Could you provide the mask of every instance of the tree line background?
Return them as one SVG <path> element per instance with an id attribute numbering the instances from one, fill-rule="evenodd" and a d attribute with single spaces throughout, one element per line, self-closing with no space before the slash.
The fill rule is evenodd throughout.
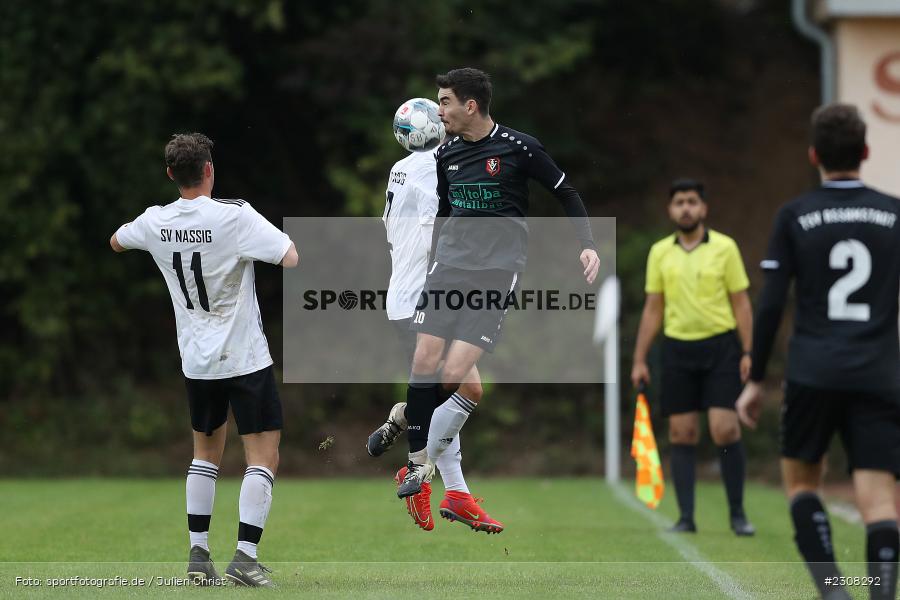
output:
<path id="1" fill-rule="evenodd" d="M 623 283 L 623 382 L 643 300 L 644 263 L 650 244 L 670 231 L 665 210 L 668 181 L 687 174 L 708 182 L 709 225 L 737 239 L 756 294 L 761 280 L 757 269 L 776 207 L 816 181 L 805 161 L 808 116 L 818 102 L 818 50 L 793 32 L 787 0 L 591 0 L 520 5 L 503 2 L 348 0 L 329 2 L 266 0 L 175 0 L 164 2 L 13 0 L 0 4 L 0 371 L 0 475 L 179 474 L 190 451 L 189 423 L 168 293 L 150 258 L 139 252 L 115 257 L 106 241 L 115 229 L 151 205 L 174 201 L 178 192 L 164 175 L 163 147 L 173 132 L 202 131 L 215 140 L 216 195 L 245 198 L 275 224 L 285 216 L 380 216 L 389 167 L 405 154 L 392 137 L 391 119 L 398 104 L 413 96 L 435 97 L 434 75 L 459 66 L 475 66 L 492 73 L 495 89 L 492 114 L 499 122 L 539 137 L 579 190 L 591 214 L 617 217 L 618 273 Z M 602 386 L 501 386 L 489 387 L 479 417 L 466 428 L 464 446 L 470 470 L 506 473 L 600 473 L 602 462 Z M 363 441 L 403 390 L 390 386 L 281 385 L 286 420 L 281 471 L 319 476 L 388 473 L 404 458 L 400 449 L 378 464 L 364 456 Z M 281 276 L 277 267 L 257 265 L 257 289 L 275 365 L 281 364 Z M 754 473 L 772 473 L 777 419 L 773 406 L 763 432 L 747 436 Z M 551 196 L 535 188 L 531 215 L 562 215 Z M 631 393 L 623 383 L 623 439 L 630 439 Z M 231 443 L 225 469 L 238 470 L 239 444 Z M 665 447 L 663 421 L 657 417 L 657 435 Z M 329 449 L 318 448 L 329 435 L 335 441 Z"/>

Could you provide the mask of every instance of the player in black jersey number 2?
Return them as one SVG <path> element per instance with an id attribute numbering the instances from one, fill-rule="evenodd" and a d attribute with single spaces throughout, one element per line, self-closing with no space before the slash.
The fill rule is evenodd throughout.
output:
<path id="1" fill-rule="evenodd" d="M 827 516 L 817 492 L 823 477 L 823 458 L 834 431 L 839 432 L 847 454 L 859 509 L 867 528 L 867 555 L 870 598 L 896 598 L 898 535 L 895 480 L 900 474 L 900 341 L 898 337 L 898 297 L 900 282 L 900 200 L 868 188 L 859 181 L 860 162 L 866 157 L 865 125 L 854 106 L 835 104 L 819 108 L 813 115 L 810 160 L 822 173 L 822 186 L 791 201 L 778 212 L 765 261 L 761 263 L 767 279 L 760 295 L 754 329 L 751 379 L 736 404 L 740 418 L 751 428 L 757 423 L 763 391 L 762 380 L 786 299 L 791 278 L 795 280 L 796 308 L 794 330 L 790 343 L 781 431 L 781 465 L 798 547 L 823 598 L 849 598 L 846 591 L 832 583 L 840 581 Z"/>
<path id="2" fill-rule="evenodd" d="M 411 327 L 418 333 L 407 396 L 409 460 L 407 473 L 397 492 L 401 498 L 417 494 L 433 475 L 434 463 L 458 434 L 476 403 L 455 393 L 485 351 L 491 352 L 500 334 L 505 310 L 498 306 L 464 306 L 457 311 L 430 301 L 442 292 L 460 293 L 464 298 L 475 292 L 502 298 L 514 288 L 519 274 L 525 267 L 527 241 L 528 179 L 535 179 L 556 196 L 575 228 L 584 276 L 590 284 L 597 275 L 599 262 L 583 202 L 537 139 L 495 123 L 488 112 L 493 88 L 487 73 L 465 67 L 437 77 L 439 113 L 450 139 L 436 151 L 438 210 L 432 236 L 432 262 Z"/>

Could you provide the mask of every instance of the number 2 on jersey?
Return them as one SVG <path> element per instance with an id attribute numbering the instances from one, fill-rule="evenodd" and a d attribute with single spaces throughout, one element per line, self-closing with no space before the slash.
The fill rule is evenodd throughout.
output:
<path id="1" fill-rule="evenodd" d="M 854 239 L 837 242 L 831 250 L 829 257 L 829 266 L 833 269 L 846 269 L 852 258 L 852 267 L 850 271 L 838 279 L 831 287 L 828 294 L 828 319 L 833 320 L 868 322 L 870 318 L 870 305 L 865 303 L 848 303 L 847 298 L 866 284 L 871 274 L 871 254 L 863 243 Z"/>
<path id="2" fill-rule="evenodd" d="M 194 252 L 192 255 L 190 268 L 193 272 L 199 298 L 200 305 L 206 312 L 210 311 L 208 298 L 203 277 L 200 252 Z M 183 293 L 186 301 L 186 308 L 190 310 L 195 309 L 189 296 L 183 269 L 180 252 L 173 252 L 173 268 L 176 273 Z"/>

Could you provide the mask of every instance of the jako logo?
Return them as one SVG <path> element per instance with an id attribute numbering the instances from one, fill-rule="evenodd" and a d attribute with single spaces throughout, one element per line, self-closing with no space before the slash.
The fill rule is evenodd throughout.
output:
<path id="1" fill-rule="evenodd" d="M 458 171 L 459 167 L 459 165 L 451 165 L 446 169 L 449 171 Z"/>

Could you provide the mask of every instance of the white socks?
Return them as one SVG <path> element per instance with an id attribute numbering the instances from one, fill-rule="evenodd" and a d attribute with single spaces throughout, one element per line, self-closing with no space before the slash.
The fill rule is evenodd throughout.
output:
<path id="1" fill-rule="evenodd" d="M 256 550 L 271 506 L 274 475 L 268 468 L 261 466 L 250 466 L 246 469 L 240 492 L 239 509 L 240 519 L 237 548 L 252 558 L 257 558 Z"/>
<path id="2" fill-rule="evenodd" d="M 240 492 L 239 508 L 240 520 L 238 535 L 238 548 L 253 559 L 257 557 L 256 551 L 271 505 L 274 475 L 268 468 L 260 466 L 251 466 L 246 469 Z M 186 484 L 186 492 L 188 521 L 191 546 L 199 546 L 209 552 L 208 535 L 215 494 L 215 486 L 219 468 L 210 462 L 194 459 L 189 467 Z"/>
<path id="3" fill-rule="evenodd" d="M 198 546 L 208 551 L 208 534 L 214 501 L 216 481 L 218 473 L 218 467 L 214 464 L 202 460 L 194 459 L 189 467 L 186 482 L 186 494 L 189 531 L 191 547 Z"/>
<path id="4" fill-rule="evenodd" d="M 460 447 L 460 436 L 458 433 L 453 441 L 437 460 L 436 465 L 439 470 L 446 491 L 453 491 L 469 493 L 462 471 L 461 463 L 462 459 Z"/>
<path id="5" fill-rule="evenodd" d="M 435 409 L 431 421 L 426 448 L 429 459 L 434 462 L 442 455 L 458 435 L 460 430 L 466 421 L 469 415 L 477 405 L 455 392 L 451 397 Z"/>
<path id="6" fill-rule="evenodd" d="M 428 459 L 427 453 L 425 449 L 424 449 L 413 452 L 408 453 L 408 460 L 414 464 L 424 464 Z"/>

